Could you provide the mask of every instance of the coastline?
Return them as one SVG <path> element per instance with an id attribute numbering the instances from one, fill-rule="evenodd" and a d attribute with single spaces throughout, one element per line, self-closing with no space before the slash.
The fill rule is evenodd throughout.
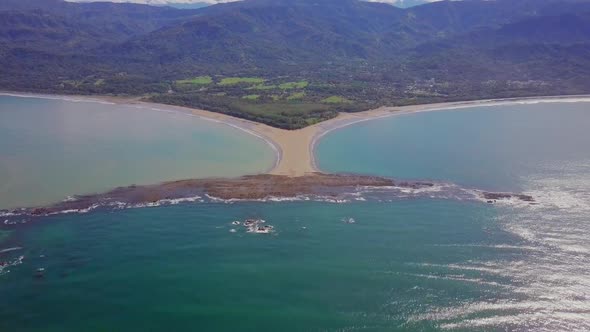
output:
<path id="1" fill-rule="evenodd" d="M 75 102 L 92 102 L 112 104 L 128 105 L 155 111 L 180 113 L 233 127 L 261 139 L 275 151 L 276 158 L 274 164 L 264 173 L 292 177 L 301 177 L 320 172 L 315 156 L 315 151 L 319 140 L 329 132 L 362 122 L 394 116 L 423 112 L 457 110 L 474 107 L 484 107 L 504 105 L 570 102 L 590 102 L 590 95 L 570 95 L 478 100 L 415 105 L 395 107 L 384 106 L 376 109 L 353 113 L 340 113 L 337 117 L 305 128 L 294 130 L 285 130 L 219 113 L 193 108 L 147 102 L 141 101 L 139 97 L 87 96 L 26 93 L 0 91 L 0 96 L 8 96 L 65 100 Z"/>
<path id="2" fill-rule="evenodd" d="M 590 102 L 590 95 L 559 95 L 555 96 L 544 96 L 526 97 L 476 100 L 427 104 L 410 105 L 406 106 L 383 106 L 375 109 L 354 113 L 340 113 L 337 117 L 315 125 L 321 127 L 321 130 L 316 133 L 310 144 L 311 163 L 315 169 L 319 170 L 316 159 L 315 151 L 320 139 L 330 132 L 350 126 L 359 123 L 391 117 L 425 112 L 442 111 L 450 111 L 466 109 L 476 107 L 487 107 L 507 105 L 527 104 L 552 103 Z"/>
<path id="3" fill-rule="evenodd" d="M 219 113 L 179 106 L 145 102 L 138 97 L 98 96 L 68 95 L 61 95 L 19 92 L 0 91 L 0 96 L 4 96 L 58 100 L 62 100 L 72 102 L 87 102 L 104 104 L 129 106 L 152 111 L 181 114 L 198 118 L 206 121 L 210 121 L 237 129 L 264 141 L 275 153 L 275 161 L 264 173 L 269 173 L 278 166 L 283 154 L 281 148 L 272 138 L 265 135 L 256 127 L 265 126 L 265 125 Z"/>
<path id="4" fill-rule="evenodd" d="M 457 196 L 457 187 L 449 184 L 424 181 L 400 181 L 389 178 L 366 175 L 313 173 L 300 177 L 266 174 L 244 176 L 237 178 L 224 178 L 190 179 L 164 182 L 152 185 L 134 185 L 115 188 L 109 191 L 93 194 L 72 196 L 65 200 L 44 206 L 0 210 L 0 217 L 7 218 L 0 226 L 0 230 L 4 227 L 38 220 L 43 217 L 64 214 L 83 214 L 98 209 L 114 210 L 171 205 L 189 202 L 195 203 L 231 203 L 243 201 L 258 202 L 313 201 L 336 203 L 344 203 L 377 199 L 402 197 L 407 198 L 409 194 L 415 197 L 438 195 L 440 197 L 468 200 L 493 204 L 501 201 L 531 205 L 537 204 L 534 197 L 525 193 L 494 192 L 465 188 L 460 189 L 460 197 Z M 453 195 L 448 196 L 449 190 L 454 191 Z"/>

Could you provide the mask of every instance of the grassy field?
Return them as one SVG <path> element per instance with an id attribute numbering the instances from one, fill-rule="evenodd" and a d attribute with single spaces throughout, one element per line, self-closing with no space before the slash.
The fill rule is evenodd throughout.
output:
<path id="1" fill-rule="evenodd" d="M 295 82 L 289 82 L 283 83 L 279 85 L 279 88 L 284 90 L 291 89 L 305 89 L 309 84 L 309 82 L 304 80 L 303 81 Z"/>
<path id="2" fill-rule="evenodd" d="M 344 108 L 342 104 L 327 104 L 311 100 L 302 99 L 292 100 L 273 100 L 270 96 L 250 95 L 237 97 L 225 96 L 219 96 L 202 92 L 196 93 L 191 92 L 187 93 L 163 94 L 153 96 L 149 99 L 155 102 L 204 109 L 267 124 L 271 126 L 286 129 L 298 129 L 336 117 L 339 111 L 360 111 L 361 107 L 354 105 L 348 105 Z M 297 95 L 304 97 L 303 92 Z"/>
<path id="3" fill-rule="evenodd" d="M 194 78 L 176 81 L 176 84 L 187 85 L 207 85 L 212 84 L 213 80 L 211 76 L 200 76 Z"/>
<path id="4" fill-rule="evenodd" d="M 331 104 L 350 104 L 353 102 L 341 96 L 331 96 L 322 100 L 322 103 Z"/>
<path id="5" fill-rule="evenodd" d="M 247 95 L 242 97 L 242 99 L 251 100 L 258 100 L 260 97 L 260 95 L 253 94 L 251 95 Z"/>
<path id="6" fill-rule="evenodd" d="M 289 129 L 295 129 L 300 128 L 320 122 L 335 117 L 338 113 L 329 106 L 317 103 L 306 103 L 274 102 L 253 104 L 249 103 L 236 102 L 231 104 L 231 108 L 238 111 L 251 120 L 268 124 L 274 126 Z"/>
<path id="7" fill-rule="evenodd" d="M 277 86 L 275 85 L 266 85 L 260 84 L 252 87 L 248 88 L 248 90 L 253 90 L 251 89 L 258 90 L 272 90 L 277 89 Z"/>
<path id="8" fill-rule="evenodd" d="M 296 92 L 298 93 L 294 93 L 287 97 L 287 100 L 291 101 L 296 100 L 300 100 L 304 98 L 306 94 L 304 93 L 306 92 Z"/>
<path id="9" fill-rule="evenodd" d="M 261 84 L 265 82 L 266 80 L 262 78 L 250 77 L 229 77 L 227 78 L 223 78 L 218 84 L 222 86 L 234 85 L 239 84 L 245 83 L 246 84 Z"/>
<path id="10" fill-rule="evenodd" d="M 367 109 L 368 105 L 354 102 L 337 94 L 335 85 L 319 85 L 306 80 L 294 81 L 288 81 L 281 77 L 227 77 L 220 79 L 212 79 L 213 75 L 177 81 L 173 92 L 151 97 L 153 101 L 202 109 L 223 113 L 285 129 L 299 129 L 334 117 L 340 112 L 353 112 Z"/>

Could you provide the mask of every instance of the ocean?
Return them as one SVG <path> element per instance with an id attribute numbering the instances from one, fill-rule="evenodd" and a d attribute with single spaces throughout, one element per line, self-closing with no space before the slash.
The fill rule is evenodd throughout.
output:
<path id="1" fill-rule="evenodd" d="M 231 177 L 262 172 L 272 167 L 276 157 L 274 150 L 261 139 L 226 125 L 180 113 L 145 105 L 120 105 L 104 102 L 94 102 L 72 99 L 0 96 L 0 184 L 0 209 L 48 204 L 65 199 L 68 195 L 101 192 L 118 186 L 149 184 L 179 179 L 223 176 Z"/>
<path id="2" fill-rule="evenodd" d="M 86 214 L 53 215 L 31 224 L 4 225 L 0 260 L 9 264 L 0 271 L 0 331 L 149 331 L 192 330 L 219 331 L 590 331 L 590 153 L 590 103 L 550 103 L 501 106 L 411 114 L 355 124 L 326 134 L 316 148 L 316 161 L 323 171 L 380 175 L 409 180 L 432 180 L 439 184 L 429 191 L 404 195 L 372 195 L 360 190 L 342 201 L 316 199 L 278 202 L 203 201 L 119 210 L 96 210 Z M 490 204 L 455 193 L 476 190 L 522 192 L 534 196 L 535 204 L 513 200 Z M 275 228 L 272 234 L 252 234 L 231 221 L 259 217 Z"/>

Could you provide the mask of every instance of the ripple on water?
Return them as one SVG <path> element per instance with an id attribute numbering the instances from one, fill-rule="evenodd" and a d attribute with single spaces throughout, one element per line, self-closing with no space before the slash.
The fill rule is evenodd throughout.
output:
<path id="1" fill-rule="evenodd" d="M 464 282 L 484 282 L 488 285 L 511 289 L 507 298 L 485 301 L 466 302 L 456 306 L 437 308 L 426 313 L 413 316 L 409 321 L 434 321 L 442 328 L 451 330 L 462 329 L 501 328 L 513 331 L 590 331 L 590 262 L 590 221 L 588 217 L 590 210 L 590 175 L 587 163 L 556 166 L 540 176 L 532 176 L 527 179 L 529 193 L 534 196 L 539 204 L 531 206 L 505 205 L 497 219 L 505 230 L 521 238 L 524 242 L 523 246 L 505 245 L 495 245 L 490 247 L 497 250 L 512 250 L 526 252 L 522 259 L 478 261 L 459 264 L 440 265 L 435 267 L 446 269 L 447 273 L 435 277 L 462 280 L 453 275 L 475 271 L 481 272 L 482 278 L 465 278 Z M 494 285 L 498 276 L 510 281 L 508 285 L 502 284 Z M 552 172 L 560 176 L 551 176 Z"/>

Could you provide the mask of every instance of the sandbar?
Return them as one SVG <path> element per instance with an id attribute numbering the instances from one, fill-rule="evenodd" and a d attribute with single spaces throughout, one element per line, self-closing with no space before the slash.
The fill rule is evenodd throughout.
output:
<path id="1" fill-rule="evenodd" d="M 353 113 L 340 113 L 337 117 L 302 129 L 292 130 L 281 129 L 220 113 L 199 109 L 146 102 L 137 97 L 89 96 L 67 96 L 4 92 L 0 92 L 0 95 L 6 95 L 28 97 L 98 102 L 117 104 L 129 104 L 148 109 L 167 112 L 180 112 L 208 120 L 222 123 L 256 136 L 264 141 L 272 147 L 276 154 L 276 162 L 264 173 L 292 177 L 301 177 L 321 172 L 315 161 L 314 152 L 317 141 L 328 132 L 360 122 L 369 121 L 392 116 L 419 112 L 434 111 L 444 111 L 476 107 L 522 104 L 551 103 L 562 102 L 590 102 L 590 95 L 571 95 L 481 100 L 439 103 L 392 107 L 380 107 L 376 109 Z"/>

